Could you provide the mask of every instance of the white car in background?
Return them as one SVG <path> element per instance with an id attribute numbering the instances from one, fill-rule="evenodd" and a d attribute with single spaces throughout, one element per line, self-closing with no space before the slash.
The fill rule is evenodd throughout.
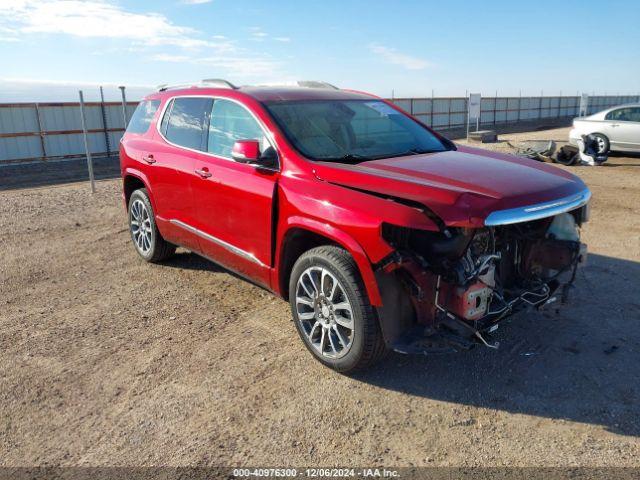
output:
<path id="1" fill-rule="evenodd" d="M 599 148 L 597 153 L 604 153 L 608 151 L 633 152 L 640 152 L 640 103 L 613 107 L 586 117 L 574 118 L 573 123 L 573 128 L 570 132 L 569 139 L 571 144 L 578 146 L 578 141 L 584 135 L 591 134 L 597 138 Z"/>

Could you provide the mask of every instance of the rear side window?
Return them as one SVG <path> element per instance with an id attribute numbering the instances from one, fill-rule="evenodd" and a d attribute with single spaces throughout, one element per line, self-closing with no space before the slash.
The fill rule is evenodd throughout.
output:
<path id="1" fill-rule="evenodd" d="M 140 102 L 130 120 L 126 130 L 127 133 L 132 133 L 143 134 L 147 132 L 154 116 L 160 104 L 160 100 L 149 100 Z"/>
<path id="2" fill-rule="evenodd" d="M 206 128 L 208 124 L 208 118 L 211 111 L 213 100 L 206 98 L 176 98 L 171 106 L 166 111 L 162 124 L 163 134 L 168 141 L 174 144 L 184 147 L 197 150 L 206 150 Z M 169 117 L 166 121 L 167 114 Z"/>
<path id="3" fill-rule="evenodd" d="M 625 121 L 640 122 L 640 108 L 634 107 L 624 108 L 615 110 L 610 112 L 606 115 L 606 120 Z"/>

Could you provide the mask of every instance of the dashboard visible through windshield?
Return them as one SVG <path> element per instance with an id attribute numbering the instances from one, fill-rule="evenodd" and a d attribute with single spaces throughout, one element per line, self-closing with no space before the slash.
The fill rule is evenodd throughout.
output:
<path id="1" fill-rule="evenodd" d="M 373 100 L 318 100 L 267 102 L 265 106 L 293 146 L 302 154 L 311 160 L 356 163 L 371 160 L 418 154 L 444 151 L 450 149 L 441 140 L 420 124 L 382 101 Z"/>

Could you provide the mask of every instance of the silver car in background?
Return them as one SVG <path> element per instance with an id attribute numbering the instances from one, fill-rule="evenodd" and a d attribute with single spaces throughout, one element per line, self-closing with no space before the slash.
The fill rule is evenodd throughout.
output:
<path id="1" fill-rule="evenodd" d="M 640 152 L 640 104 L 630 104 L 610 108 L 589 116 L 573 119 L 573 128 L 568 136 L 571 144 L 578 146 L 578 141 L 584 135 L 592 134 L 598 140 L 598 153 L 604 153 L 608 151 L 633 152 Z"/>

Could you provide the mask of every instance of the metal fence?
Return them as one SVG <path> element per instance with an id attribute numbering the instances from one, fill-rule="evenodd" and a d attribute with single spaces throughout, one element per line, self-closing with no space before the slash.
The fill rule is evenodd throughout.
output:
<path id="1" fill-rule="evenodd" d="M 575 96 L 544 97 L 485 97 L 481 99 L 480 126 L 487 127 L 495 125 L 514 124 L 527 121 L 539 121 L 575 117 L 579 115 L 580 97 Z M 467 117 L 467 105 L 468 99 L 464 97 L 396 98 L 390 100 L 395 104 L 407 112 L 415 116 L 427 125 L 437 130 L 442 130 L 466 127 Z M 640 101 L 640 96 L 589 96 L 588 115 L 613 106 Z"/>
<path id="2" fill-rule="evenodd" d="M 85 156 L 79 103 L 16 103 L 12 104 L 0 104 L 0 165 L 55 159 L 65 159 Z M 482 97 L 480 123 L 484 127 L 530 121 L 541 121 L 578 116 L 580 97 L 575 96 L 561 97 Z M 121 102 L 86 102 L 85 106 L 90 152 L 95 155 L 117 154 L 118 144 L 124 130 Z M 434 98 L 396 98 L 391 101 L 436 130 L 442 130 L 465 127 L 467 116 L 467 97 Z M 640 96 L 593 96 L 589 99 L 588 114 L 616 105 L 640 101 Z M 131 116 L 137 102 L 127 102 L 127 119 Z"/>
<path id="3" fill-rule="evenodd" d="M 66 159 L 85 156 L 79 103 L 16 103 L 12 104 L 0 104 L 0 164 L 17 163 L 45 160 Z M 87 124 L 89 148 L 94 155 L 109 155 L 117 153 L 119 141 L 125 128 L 121 102 L 85 102 L 85 112 Z M 138 102 L 127 102 L 127 119 L 131 116 Z"/>

